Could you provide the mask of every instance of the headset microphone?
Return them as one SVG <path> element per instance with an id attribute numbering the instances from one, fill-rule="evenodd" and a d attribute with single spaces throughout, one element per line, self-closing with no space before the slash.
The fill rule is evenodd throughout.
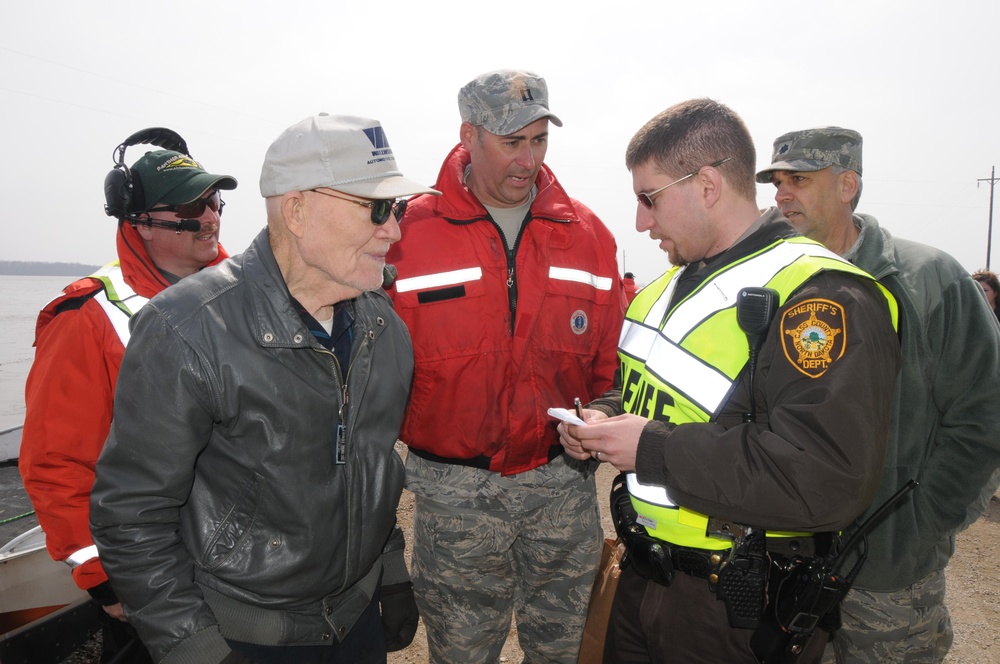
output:
<path id="1" fill-rule="evenodd" d="M 136 223 L 154 227 L 172 230 L 179 234 L 184 231 L 198 233 L 201 229 L 201 224 L 199 220 L 195 219 L 184 219 L 177 221 L 169 221 L 150 219 L 135 220 Z"/>

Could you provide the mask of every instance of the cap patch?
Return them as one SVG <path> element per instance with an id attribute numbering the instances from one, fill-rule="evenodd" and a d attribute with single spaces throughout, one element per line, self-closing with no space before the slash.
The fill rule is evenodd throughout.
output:
<path id="1" fill-rule="evenodd" d="M 529 71 L 517 70 L 499 70 L 482 74 L 459 90 L 458 101 L 462 121 L 483 127 L 491 133 L 501 136 L 509 135 L 538 120 L 547 118 L 556 126 L 562 126 L 562 122 L 549 109 L 547 84 L 543 78 Z"/>
<path id="2" fill-rule="evenodd" d="M 158 172 L 166 170 L 170 170 L 180 168 L 193 168 L 203 170 L 200 164 L 189 156 L 183 155 L 177 155 L 171 157 L 155 168 Z"/>
<path id="3" fill-rule="evenodd" d="M 394 160 L 394 156 L 382 126 L 375 126 L 363 130 L 375 149 L 372 152 L 372 159 L 368 160 L 366 164 L 370 165 L 385 161 Z"/>
<path id="4" fill-rule="evenodd" d="M 578 335 L 583 334 L 588 329 L 588 318 L 586 313 L 581 310 L 576 310 L 571 316 L 570 324 L 573 332 Z"/>
<path id="5" fill-rule="evenodd" d="M 823 375 L 832 364 L 843 357 L 846 349 L 846 322 L 843 307 L 834 301 L 818 298 L 803 301 L 785 311 L 781 320 L 782 342 L 784 353 L 789 362 L 798 370 L 811 378 L 817 378 Z"/>

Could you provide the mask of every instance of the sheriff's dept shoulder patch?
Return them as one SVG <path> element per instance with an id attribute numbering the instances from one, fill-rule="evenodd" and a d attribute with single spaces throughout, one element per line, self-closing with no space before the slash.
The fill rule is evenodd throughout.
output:
<path id="1" fill-rule="evenodd" d="M 837 303 L 829 300 L 816 298 L 803 301 L 785 311 L 781 323 L 783 349 L 786 357 L 793 366 L 808 377 L 815 378 L 822 376 L 833 363 L 843 357 L 846 347 L 846 322 L 843 308 Z"/>

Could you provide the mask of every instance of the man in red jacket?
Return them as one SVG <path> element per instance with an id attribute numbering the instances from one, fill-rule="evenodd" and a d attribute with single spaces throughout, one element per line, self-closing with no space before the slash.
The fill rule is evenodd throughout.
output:
<path id="1" fill-rule="evenodd" d="M 532 72 L 504 70 L 481 75 L 460 90 L 461 142 L 446 158 L 435 187 L 443 196 L 419 196 L 410 203 L 400 239 L 386 256 L 399 272 L 390 294 L 413 339 L 416 367 L 401 438 L 407 443 L 407 487 L 415 494 L 413 580 L 433 662 L 497 662 L 515 612 L 520 645 L 529 661 L 576 662 L 602 537 L 594 481 L 595 463 L 579 462 L 564 456 L 548 408 L 570 406 L 577 397 L 586 402 L 611 387 L 617 365 L 616 346 L 626 305 L 613 236 L 590 209 L 568 196 L 544 162 L 550 125 L 563 125 L 549 109 L 546 82 Z"/>
<path id="2" fill-rule="evenodd" d="M 36 325 L 35 358 L 25 386 L 26 414 L 18 466 L 45 535 L 48 550 L 53 559 L 67 563 L 79 588 L 87 590 L 102 608 L 103 640 L 102 661 L 107 661 L 133 638 L 92 541 L 89 520 L 89 498 L 97 459 L 110 430 L 114 389 L 129 333 L 128 321 L 150 298 L 177 281 L 228 256 L 218 241 L 222 207 L 220 191 L 234 189 L 238 183 L 230 176 L 210 174 L 189 156 L 183 139 L 168 130 L 154 128 L 135 133 L 119 146 L 119 162 L 106 179 L 107 213 L 118 218 L 117 249 L 118 259 L 88 277 L 70 284 L 40 312 Z M 179 148 L 148 152 L 129 168 L 123 166 L 124 149 L 143 142 Z M 149 662 L 149 655 L 140 647 L 132 647 L 133 659 L 115 661 Z"/>

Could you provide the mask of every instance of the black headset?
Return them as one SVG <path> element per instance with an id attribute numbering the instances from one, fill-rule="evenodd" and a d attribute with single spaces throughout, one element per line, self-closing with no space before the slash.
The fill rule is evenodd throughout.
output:
<path id="1" fill-rule="evenodd" d="M 130 170 L 124 160 L 125 151 L 129 146 L 148 143 L 164 149 L 178 152 L 190 156 L 186 142 L 179 134 L 167 128 L 154 127 L 141 130 L 131 135 L 115 148 L 113 155 L 114 167 L 106 176 L 104 186 L 106 200 L 105 211 L 107 215 L 136 222 L 136 211 L 142 211 L 145 205 L 144 195 L 141 181 Z"/>

